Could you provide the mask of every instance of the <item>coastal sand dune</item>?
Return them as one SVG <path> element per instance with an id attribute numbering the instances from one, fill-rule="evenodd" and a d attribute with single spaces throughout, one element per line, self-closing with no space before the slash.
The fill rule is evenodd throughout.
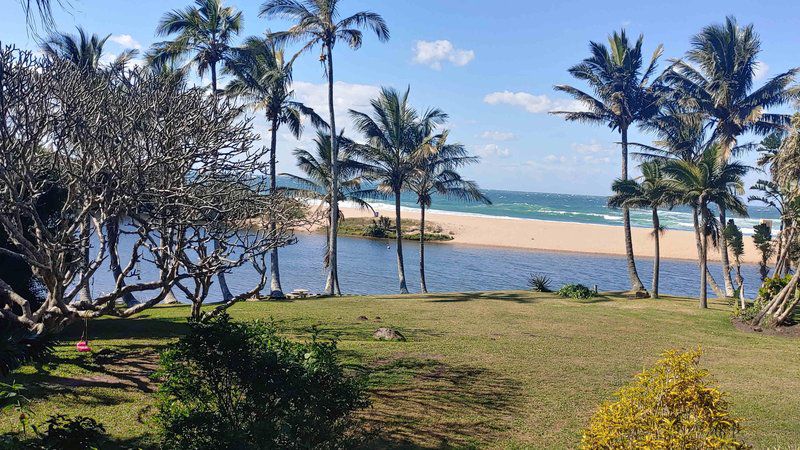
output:
<path id="1" fill-rule="evenodd" d="M 623 227 L 615 226 L 483 216 L 472 216 L 426 212 L 426 220 L 436 224 L 454 235 L 452 243 L 538 250 L 617 255 L 624 255 L 624 244 Z M 661 237 L 661 258 L 673 259 L 696 260 L 697 254 L 694 232 L 682 230 L 667 230 Z M 652 257 L 654 250 L 650 229 L 633 227 L 632 232 L 634 250 L 637 256 Z M 760 258 L 750 236 L 745 236 L 745 253 L 741 261 L 748 263 L 756 263 Z M 372 217 L 372 211 L 343 207 L 342 210 L 346 217 Z M 419 219 L 419 211 L 404 208 L 403 218 Z M 382 215 L 393 218 L 394 210 L 390 208 L 376 210 Z M 712 248 L 709 252 L 709 259 L 717 261 L 719 257 L 719 249 Z"/>

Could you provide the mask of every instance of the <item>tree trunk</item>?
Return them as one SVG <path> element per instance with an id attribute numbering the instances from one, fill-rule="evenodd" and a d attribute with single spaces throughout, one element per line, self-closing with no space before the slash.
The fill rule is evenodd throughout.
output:
<path id="1" fill-rule="evenodd" d="M 121 288 L 126 285 L 125 280 L 122 273 L 122 269 L 120 265 L 118 247 L 120 219 L 117 217 L 110 217 L 105 225 L 107 236 L 107 247 L 109 259 L 109 267 L 114 277 L 115 283 Z M 125 293 L 122 298 L 128 308 L 139 303 L 132 293 Z"/>
<path id="2" fill-rule="evenodd" d="M 638 275 L 636 267 L 632 241 L 630 219 L 630 212 L 628 207 L 623 207 L 623 220 L 626 256 L 627 260 L 627 266 L 631 287 L 631 292 L 647 292 Z M 628 180 L 628 169 L 627 165 L 628 153 L 628 144 L 627 127 L 623 127 L 621 131 L 622 143 L 622 180 Z"/>
<path id="3" fill-rule="evenodd" d="M 699 262 L 701 258 L 702 250 L 703 246 L 702 246 L 700 226 L 698 221 L 698 217 L 699 211 L 697 207 L 693 205 L 693 223 L 695 232 L 696 244 L 698 256 L 698 265 L 700 268 L 701 264 Z M 714 291 L 718 298 L 724 298 L 725 296 L 722 290 L 716 282 L 711 274 L 707 272 L 707 279 L 708 283 L 713 291 Z"/>
<path id="4" fill-rule="evenodd" d="M 765 305 L 752 321 L 752 325 L 759 325 L 768 326 L 785 324 L 792 315 L 794 309 L 798 305 L 797 287 L 800 280 L 800 271 L 797 271 L 792 277 L 788 284 Z"/>
<path id="5" fill-rule="evenodd" d="M 726 212 L 724 208 L 720 206 L 720 212 L 719 216 L 720 224 L 719 233 L 720 251 L 721 263 L 723 271 L 723 280 L 725 288 L 725 293 L 726 297 L 734 297 L 734 291 L 731 273 L 731 268 L 729 259 L 727 239 L 723 231 L 726 224 Z"/>
<path id="6" fill-rule="evenodd" d="M 278 247 L 277 246 L 271 249 L 270 261 L 271 281 L 270 298 L 281 299 L 285 298 L 281 285 L 280 277 Z M 270 162 L 270 193 L 274 196 L 277 191 L 276 156 L 277 140 L 277 133 L 279 124 L 277 120 L 273 118 L 271 125 L 271 139 Z M 270 217 L 269 226 L 270 233 L 274 238 L 276 231 L 276 224 L 272 217 Z"/>
<path id="7" fill-rule="evenodd" d="M 707 268 L 707 244 L 708 236 L 703 232 L 702 245 L 703 247 L 700 260 L 701 264 L 700 291 L 700 308 L 707 309 L 707 277 L 708 273 Z"/>
<path id="8" fill-rule="evenodd" d="M 427 290 L 425 274 L 425 204 L 421 205 L 420 228 L 420 271 L 421 289 L 422 293 L 427 293 Z"/>
<path id="9" fill-rule="evenodd" d="M 660 256 L 660 224 L 657 207 L 652 209 L 652 214 L 654 233 L 654 258 L 653 273 L 651 294 L 653 298 L 659 298 L 659 293 L 658 286 L 659 288 Z"/>
<path id="10" fill-rule="evenodd" d="M 338 199 L 339 185 L 338 136 L 336 131 L 334 103 L 334 87 L 333 56 L 331 43 L 326 43 L 327 57 L 328 99 L 330 134 L 331 132 L 331 183 L 330 190 L 331 206 L 330 210 L 331 220 L 328 255 L 329 261 L 328 273 L 325 290 L 326 295 L 342 294 L 339 288 L 337 254 L 339 211 Z"/>
<path id="11" fill-rule="evenodd" d="M 90 262 L 91 235 L 92 223 L 92 219 L 90 215 L 87 215 L 84 224 L 83 237 L 86 241 L 88 245 L 84 246 L 83 253 L 83 265 L 82 272 L 85 274 L 88 269 Z M 91 304 L 92 300 L 91 287 L 90 289 L 91 280 L 84 280 L 85 282 L 79 293 L 79 303 Z"/>
<path id="12" fill-rule="evenodd" d="M 705 309 L 707 308 L 707 284 L 706 284 L 708 272 L 707 261 L 708 235 L 706 232 L 709 213 L 705 204 L 705 199 L 701 196 L 699 203 L 700 203 L 702 234 L 701 270 L 700 297 L 700 308 Z"/>
<path id="13" fill-rule="evenodd" d="M 397 186 L 395 189 L 395 209 L 396 223 L 395 222 L 397 256 L 398 272 L 400 287 L 400 294 L 408 294 L 408 291 L 405 277 L 404 266 L 404 262 L 402 248 L 402 235 L 401 212 L 401 187 Z"/>
<path id="14" fill-rule="evenodd" d="M 219 272 L 217 276 L 223 301 L 226 302 L 231 300 L 233 296 L 227 284 L 226 277 L 224 272 Z M 210 66 L 211 75 L 212 95 L 215 100 L 217 99 L 217 80 L 216 63 L 212 63 Z M 221 247 L 220 243 L 217 239 L 213 239 L 214 250 L 219 250 Z M 215 104 L 216 107 L 216 100 Z"/>

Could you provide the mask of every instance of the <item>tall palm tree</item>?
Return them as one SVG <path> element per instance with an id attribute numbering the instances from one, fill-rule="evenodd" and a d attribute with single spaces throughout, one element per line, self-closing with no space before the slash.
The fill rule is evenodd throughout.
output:
<path id="1" fill-rule="evenodd" d="M 160 21 L 155 31 L 158 36 L 175 36 L 172 40 L 155 43 L 146 56 L 151 65 L 162 62 L 180 60 L 190 55 L 188 65 L 195 67 L 201 77 L 210 72 L 212 93 L 217 96 L 218 75 L 219 65 L 225 63 L 231 57 L 233 40 L 242 28 L 242 13 L 231 7 L 224 6 L 223 0 L 195 0 L 194 6 L 174 10 L 165 14 Z"/>
<path id="2" fill-rule="evenodd" d="M 174 62 L 190 56 L 187 66 L 195 67 L 201 77 L 210 71 L 212 96 L 218 96 L 218 66 L 229 61 L 232 55 L 232 41 L 242 28 L 242 14 L 234 8 L 224 6 L 223 0 L 195 0 L 194 6 L 174 10 L 165 14 L 160 21 L 156 29 L 156 34 L 160 36 L 175 36 L 173 39 L 156 43 L 145 56 L 151 65 L 157 65 Z M 224 273 L 220 272 L 217 277 L 224 302 L 232 299 L 233 295 L 228 287 Z M 215 239 L 213 243 L 215 247 L 219 247 L 221 243 Z"/>
<path id="3" fill-rule="evenodd" d="M 664 176 L 660 162 L 651 161 L 641 164 L 642 177 L 641 181 L 633 179 L 624 180 L 620 179 L 615 180 L 612 186 L 613 195 L 608 199 L 608 206 L 616 208 L 624 207 L 635 208 L 651 208 L 653 228 L 652 235 L 654 239 L 654 260 L 651 293 L 653 298 L 659 298 L 660 250 L 660 236 L 665 230 L 660 224 L 658 209 L 665 206 L 670 207 L 675 203 L 674 194 Z"/>
<path id="4" fill-rule="evenodd" d="M 458 169 L 466 165 L 478 162 L 479 158 L 475 156 L 470 156 L 463 145 L 458 143 L 452 144 L 447 142 L 449 131 L 445 130 L 439 135 L 432 139 L 430 144 L 419 149 L 416 159 L 415 168 L 409 182 L 409 188 L 416 196 L 421 211 L 420 220 L 420 270 L 421 292 L 427 293 L 425 270 L 425 211 L 431 207 L 434 194 L 465 201 L 474 201 L 491 204 L 490 200 L 482 193 L 474 181 L 466 180 L 458 173 Z"/>
<path id="5" fill-rule="evenodd" d="M 679 160 L 694 164 L 700 160 L 709 143 L 707 136 L 706 123 L 703 115 L 695 112 L 688 111 L 674 104 L 670 104 L 665 107 L 663 112 L 642 124 L 642 128 L 655 134 L 656 138 L 652 145 L 633 142 L 630 144 L 637 147 L 641 150 L 633 154 L 637 158 L 649 161 L 655 161 L 663 164 L 670 160 Z M 702 232 L 697 218 L 698 212 L 696 205 L 691 205 L 693 212 L 693 221 L 698 261 L 699 266 L 702 252 Z M 718 297 L 722 298 L 726 297 L 726 293 L 718 284 L 710 272 L 707 272 L 707 282 Z"/>
<path id="6" fill-rule="evenodd" d="M 389 40 L 389 29 L 381 16 L 371 11 L 361 11 L 340 20 L 338 7 L 341 0 L 268 0 L 260 6 L 259 16 L 287 18 L 296 23 L 287 30 L 269 35 L 280 44 L 291 42 L 302 43 L 302 48 L 298 54 L 321 46 L 320 60 L 326 69 L 328 88 L 329 125 L 332 137 L 332 180 L 331 192 L 338 192 L 339 151 L 338 134 L 336 128 L 334 105 L 334 70 L 333 49 L 338 40 L 344 40 L 351 49 L 359 49 L 364 39 L 361 29 L 371 29 L 381 42 Z M 330 295 L 334 294 L 334 285 L 338 285 L 337 242 L 339 205 L 334 201 L 331 208 L 331 222 L 329 244 L 330 265 L 326 285 L 326 293 Z"/>
<path id="7" fill-rule="evenodd" d="M 740 27 L 734 17 L 728 16 L 723 24 L 714 24 L 706 27 L 693 38 L 685 61 L 675 61 L 664 77 L 674 88 L 679 102 L 705 115 L 710 119 L 713 130 L 712 138 L 719 142 L 722 149 L 721 158 L 728 159 L 740 136 L 748 132 L 764 135 L 781 130 L 789 123 L 790 117 L 783 114 L 767 113 L 767 109 L 784 104 L 793 97 L 789 88 L 798 70 L 794 68 L 775 76 L 758 89 L 753 89 L 761 42 L 752 25 Z M 734 295 L 726 239 L 723 234 L 720 247 L 727 296 Z M 722 224 L 726 223 L 726 211 L 722 207 L 719 219 Z"/>
<path id="8" fill-rule="evenodd" d="M 401 192 L 406 189 L 417 166 L 415 158 L 421 148 L 429 144 L 434 128 L 444 122 L 448 115 L 436 108 L 428 110 L 421 115 L 408 102 L 410 87 L 403 94 L 392 88 L 383 88 L 378 98 L 371 100 L 372 115 L 356 111 L 350 111 L 355 127 L 368 140 L 365 145 L 360 146 L 365 157 L 374 167 L 370 175 L 378 184 L 372 191 L 372 195 L 394 197 L 395 205 L 395 222 L 398 274 L 401 294 L 408 293 L 405 275 L 402 244 L 401 207 Z"/>
<path id="9" fill-rule="evenodd" d="M 290 195 L 313 200 L 320 202 L 321 213 L 327 218 L 327 229 L 331 227 L 331 216 L 330 211 L 335 203 L 345 201 L 351 202 L 362 208 L 372 210 L 371 206 L 364 199 L 364 192 L 362 186 L 365 180 L 364 174 L 374 169 L 368 164 L 357 160 L 357 148 L 352 141 L 340 135 L 338 139 L 340 143 L 340 165 L 338 173 L 338 193 L 334 199 L 330 191 L 332 172 L 331 161 L 332 145 L 330 134 L 326 131 L 318 130 L 314 141 L 315 147 L 313 151 L 298 148 L 293 151 L 298 166 L 305 176 L 301 176 L 290 174 L 282 174 L 297 186 L 281 188 Z M 329 246 L 326 246 L 325 266 L 330 266 Z M 334 292 L 338 295 L 342 294 L 337 282 L 334 286 Z M 330 233 L 325 234 L 330 240 Z"/>
<path id="10" fill-rule="evenodd" d="M 556 85 L 555 89 L 571 95 L 585 107 L 585 111 L 552 111 L 570 121 L 578 121 L 609 126 L 612 130 L 619 131 L 621 138 L 622 162 L 621 180 L 628 180 L 628 130 L 631 125 L 647 120 L 658 113 L 663 97 L 663 86 L 658 78 L 651 84 L 651 78 L 654 74 L 658 60 L 663 52 L 663 47 L 659 45 L 645 67 L 642 52 L 643 36 L 639 35 L 638 39 L 632 46 L 624 29 L 619 32 L 614 32 L 608 39 L 608 46 L 595 42 L 590 43 L 591 56 L 569 69 L 571 75 L 587 83 L 593 91 L 594 95 L 569 85 Z M 647 292 L 638 275 L 636 268 L 631 235 L 630 215 L 628 207 L 623 207 L 623 220 L 628 271 L 632 292 Z"/>
<path id="11" fill-rule="evenodd" d="M 747 166 L 735 161 L 728 161 L 723 158 L 724 150 L 721 144 L 715 143 L 707 147 L 697 162 L 691 162 L 680 160 L 669 160 L 662 169 L 671 179 L 668 185 L 678 193 L 685 204 L 692 205 L 695 211 L 694 220 L 700 222 L 699 227 L 702 232 L 702 245 L 700 257 L 700 308 L 707 308 L 707 293 L 706 284 L 708 267 L 707 262 L 709 235 L 716 242 L 720 225 L 711 211 L 710 205 L 715 204 L 720 208 L 724 208 L 745 216 L 747 215 L 747 208 L 739 196 L 745 192 L 742 178 L 748 171 Z"/>
<path id="12" fill-rule="evenodd" d="M 294 93 L 291 89 L 292 73 L 292 62 L 284 59 L 284 51 L 267 38 L 252 37 L 247 39 L 242 47 L 235 50 L 227 69 L 236 76 L 228 85 L 226 90 L 228 95 L 245 100 L 254 110 L 263 110 L 270 128 L 270 192 L 274 195 L 277 191 L 276 155 L 278 130 L 281 125 L 286 125 L 294 137 L 299 138 L 302 132 L 302 116 L 309 117 L 316 127 L 328 126 L 312 109 L 293 99 Z M 278 247 L 271 250 L 271 298 L 285 298 L 280 280 Z M 274 233 L 276 228 L 274 221 L 270 220 L 269 225 L 270 231 Z"/>

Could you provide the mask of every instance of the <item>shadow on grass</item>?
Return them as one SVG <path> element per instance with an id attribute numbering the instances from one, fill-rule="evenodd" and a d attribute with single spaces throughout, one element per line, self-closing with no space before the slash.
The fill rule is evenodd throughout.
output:
<path id="1" fill-rule="evenodd" d="M 515 406 L 519 390 L 519 383 L 496 372 L 487 369 L 460 365 L 451 365 L 435 358 L 418 359 L 402 356 L 395 359 L 378 360 L 368 367 L 373 405 L 362 414 L 367 432 L 367 440 L 364 448 L 418 449 L 449 448 L 476 448 L 499 437 L 511 427 L 516 411 Z"/>
<path id="2" fill-rule="evenodd" d="M 523 292 L 494 292 L 490 293 L 480 292 L 467 292 L 465 293 L 452 293 L 430 294 L 420 296 L 421 300 L 438 303 L 453 303 L 482 300 L 487 300 L 510 301 L 525 304 L 531 304 L 539 302 L 544 299 L 539 294 Z"/>

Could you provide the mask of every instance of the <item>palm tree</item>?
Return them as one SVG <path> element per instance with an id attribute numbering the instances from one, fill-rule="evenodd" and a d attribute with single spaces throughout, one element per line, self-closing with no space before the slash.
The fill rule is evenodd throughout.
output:
<path id="1" fill-rule="evenodd" d="M 242 14 L 231 7 L 223 6 L 223 0 L 195 0 L 194 6 L 174 10 L 164 15 L 156 28 L 156 34 L 160 36 L 176 35 L 173 40 L 155 43 L 146 56 L 150 65 L 170 64 L 191 54 L 187 66 L 194 66 L 201 77 L 210 71 L 212 96 L 218 96 L 218 65 L 228 62 L 232 55 L 231 41 L 242 29 Z M 234 297 L 228 287 L 224 273 L 220 272 L 217 277 L 220 285 L 223 301 L 228 301 Z M 221 243 L 215 239 L 213 243 L 215 247 L 219 247 Z"/>
<path id="2" fill-rule="evenodd" d="M 365 180 L 364 173 L 369 172 L 373 169 L 370 165 L 357 160 L 357 148 L 351 141 L 340 134 L 339 138 L 340 146 L 340 165 L 338 186 L 339 190 L 334 201 L 330 191 L 332 172 L 331 162 L 332 144 L 330 135 L 327 131 L 318 130 L 314 140 L 315 146 L 314 152 L 298 148 L 293 151 L 298 166 L 306 175 L 302 176 L 290 174 L 282 174 L 297 186 L 282 188 L 287 194 L 320 202 L 321 213 L 326 217 L 327 229 L 331 227 L 331 217 L 330 210 L 335 203 L 343 201 L 351 202 L 362 208 L 372 210 L 371 206 L 364 200 L 362 186 Z M 326 246 L 325 267 L 330 264 L 329 246 Z M 334 287 L 336 295 L 342 295 L 338 283 Z M 330 240 L 330 233 L 325 234 Z"/>
<path id="3" fill-rule="evenodd" d="M 663 174 L 661 163 L 652 161 L 641 164 L 642 177 L 640 181 L 632 179 L 625 180 L 619 179 L 612 184 L 613 195 L 608 199 L 608 206 L 616 208 L 624 207 L 635 208 L 649 208 L 652 212 L 654 247 L 654 261 L 651 293 L 653 298 L 659 298 L 660 250 L 660 236 L 665 230 L 660 224 L 658 209 L 665 206 L 672 207 L 676 201 L 675 196 Z"/>
<path id="4" fill-rule="evenodd" d="M 332 137 L 332 180 L 331 192 L 338 192 L 339 150 L 338 136 L 336 128 L 334 106 L 334 71 L 333 48 L 338 40 L 343 40 L 353 49 L 358 49 L 362 45 L 363 35 L 360 29 L 371 29 L 381 42 L 389 40 L 389 30 L 383 18 L 374 12 L 366 11 L 358 12 L 340 20 L 338 8 L 340 0 L 269 0 L 261 5 L 259 16 L 288 18 L 296 23 L 287 30 L 270 34 L 279 44 L 290 42 L 299 42 L 303 46 L 298 54 L 321 46 L 320 60 L 325 67 L 328 84 L 329 125 Z M 334 285 L 338 285 L 337 242 L 339 208 L 335 200 L 331 208 L 330 247 L 328 253 L 330 260 L 326 289 L 327 295 L 333 295 Z"/>
<path id="5" fill-rule="evenodd" d="M 457 170 L 466 165 L 478 162 L 478 157 L 468 155 L 465 147 L 461 144 L 451 144 L 447 142 L 449 132 L 446 130 L 432 140 L 430 145 L 422 147 L 416 156 L 416 167 L 409 181 L 409 189 L 414 192 L 421 210 L 420 221 L 420 269 L 421 291 L 427 293 L 427 289 L 425 273 L 425 210 L 431 207 L 434 194 L 465 201 L 475 201 L 491 204 L 490 200 L 481 192 L 474 181 L 463 179 Z"/>
<path id="6" fill-rule="evenodd" d="M 628 179 L 628 130 L 631 125 L 644 121 L 656 115 L 659 111 L 663 95 L 663 87 L 659 80 L 650 84 L 650 78 L 654 75 L 658 59 L 664 51 L 660 44 L 651 57 L 648 64 L 644 67 L 642 52 L 643 36 L 639 37 L 635 44 L 631 46 L 624 28 L 619 33 L 615 32 L 608 38 L 609 46 L 594 42 L 590 43 L 591 56 L 568 70 L 572 76 L 587 83 L 595 95 L 567 85 L 556 85 L 555 89 L 571 95 L 585 107 L 587 111 L 555 111 L 551 113 L 561 115 L 568 121 L 578 121 L 606 125 L 621 134 L 622 160 L 622 180 Z M 631 235 L 629 207 L 623 207 L 623 220 L 628 270 L 632 291 L 637 292 L 646 291 L 638 275 L 636 268 Z"/>
<path id="7" fill-rule="evenodd" d="M 68 61 L 74 64 L 78 67 L 84 70 L 97 70 L 100 66 L 100 61 L 103 55 L 103 48 L 110 35 L 101 38 L 96 34 L 88 35 L 83 28 L 77 27 L 77 35 L 59 32 L 51 33 L 41 46 L 42 51 L 48 56 Z"/>
<path id="8" fill-rule="evenodd" d="M 743 27 L 738 26 L 736 18 L 728 16 L 723 24 L 714 24 L 706 27 L 692 39 L 692 47 L 687 54 L 686 61 L 675 61 L 665 75 L 666 79 L 674 88 L 679 102 L 705 115 L 710 119 L 713 130 L 712 139 L 718 141 L 722 149 L 721 158 L 729 159 L 740 135 L 750 132 L 763 135 L 783 129 L 789 122 L 790 117 L 784 114 L 766 113 L 767 108 L 779 106 L 789 101 L 793 96 L 788 88 L 799 69 L 795 68 L 775 76 L 758 89 L 753 90 L 754 76 L 757 66 L 761 43 L 751 24 Z M 733 296 L 733 290 L 726 238 L 724 234 L 721 239 L 720 252 L 723 267 L 726 295 Z M 726 211 L 722 207 L 719 219 L 722 224 L 726 223 Z"/>
<path id="9" fill-rule="evenodd" d="M 263 110 L 270 127 L 270 192 L 274 195 L 277 191 L 276 155 L 278 130 L 281 125 L 286 125 L 294 137 L 299 138 L 302 132 L 301 118 L 306 115 L 316 127 L 328 126 L 312 109 L 293 99 L 294 93 L 291 89 L 292 71 L 292 62 L 285 61 L 283 49 L 276 47 L 273 41 L 263 38 L 252 37 L 247 39 L 242 47 L 234 51 L 234 55 L 228 65 L 228 70 L 236 76 L 228 85 L 226 91 L 230 96 L 245 100 L 254 110 Z M 280 280 L 278 247 L 271 250 L 271 298 L 285 298 Z M 271 232 L 275 232 L 276 224 L 270 219 L 269 227 Z"/>
<path id="10" fill-rule="evenodd" d="M 371 101 L 372 116 L 361 112 L 349 111 L 356 127 L 368 141 L 362 147 L 365 157 L 375 168 L 369 175 L 377 182 L 377 187 L 371 191 L 373 195 L 384 196 L 394 196 L 395 204 L 395 224 L 398 271 L 401 294 L 408 293 L 405 277 L 402 243 L 401 210 L 401 192 L 406 189 L 417 166 L 415 158 L 419 150 L 430 143 L 433 129 L 446 121 L 447 115 L 439 109 L 430 109 L 421 115 L 408 102 L 410 88 L 403 93 L 391 88 L 383 88 L 379 96 Z"/>
<path id="11" fill-rule="evenodd" d="M 679 160 L 694 164 L 699 162 L 708 146 L 706 123 L 702 114 L 688 111 L 674 104 L 670 104 L 665 107 L 663 112 L 643 123 L 642 128 L 655 134 L 656 138 L 652 145 L 648 145 L 634 142 L 630 144 L 637 147 L 642 151 L 634 153 L 634 157 L 648 161 L 656 161 L 663 164 L 671 160 Z M 691 205 L 693 210 L 693 221 L 699 266 L 702 252 L 702 232 L 697 218 L 698 212 L 696 205 Z M 707 272 L 707 282 L 719 298 L 726 298 L 726 293 L 718 284 L 710 272 Z"/>
<path id="12" fill-rule="evenodd" d="M 156 43 L 148 53 L 147 58 L 152 65 L 168 61 L 180 60 L 187 56 L 191 55 L 187 65 L 194 66 L 201 77 L 210 72 L 212 93 L 217 96 L 218 73 L 219 65 L 228 61 L 232 52 L 232 41 L 242 28 L 242 14 L 231 7 L 223 6 L 223 0 L 195 0 L 194 6 L 174 10 L 164 15 L 156 28 L 156 35 L 161 36 L 175 35 L 174 39 Z"/>
<path id="13" fill-rule="evenodd" d="M 707 262 L 709 235 L 716 242 L 719 225 L 710 209 L 711 204 L 733 211 L 743 216 L 747 216 L 747 208 L 739 196 L 745 192 L 742 178 L 748 171 L 747 166 L 735 161 L 731 162 L 722 158 L 724 151 L 722 145 L 715 143 L 707 147 L 697 162 L 691 162 L 680 160 L 669 160 L 662 170 L 672 179 L 667 182 L 679 195 L 683 202 L 692 206 L 695 212 L 694 220 L 699 222 L 699 228 L 702 233 L 700 260 L 701 275 L 700 280 L 700 308 L 707 308 L 707 293 L 706 284 L 708 267 Z"/>

